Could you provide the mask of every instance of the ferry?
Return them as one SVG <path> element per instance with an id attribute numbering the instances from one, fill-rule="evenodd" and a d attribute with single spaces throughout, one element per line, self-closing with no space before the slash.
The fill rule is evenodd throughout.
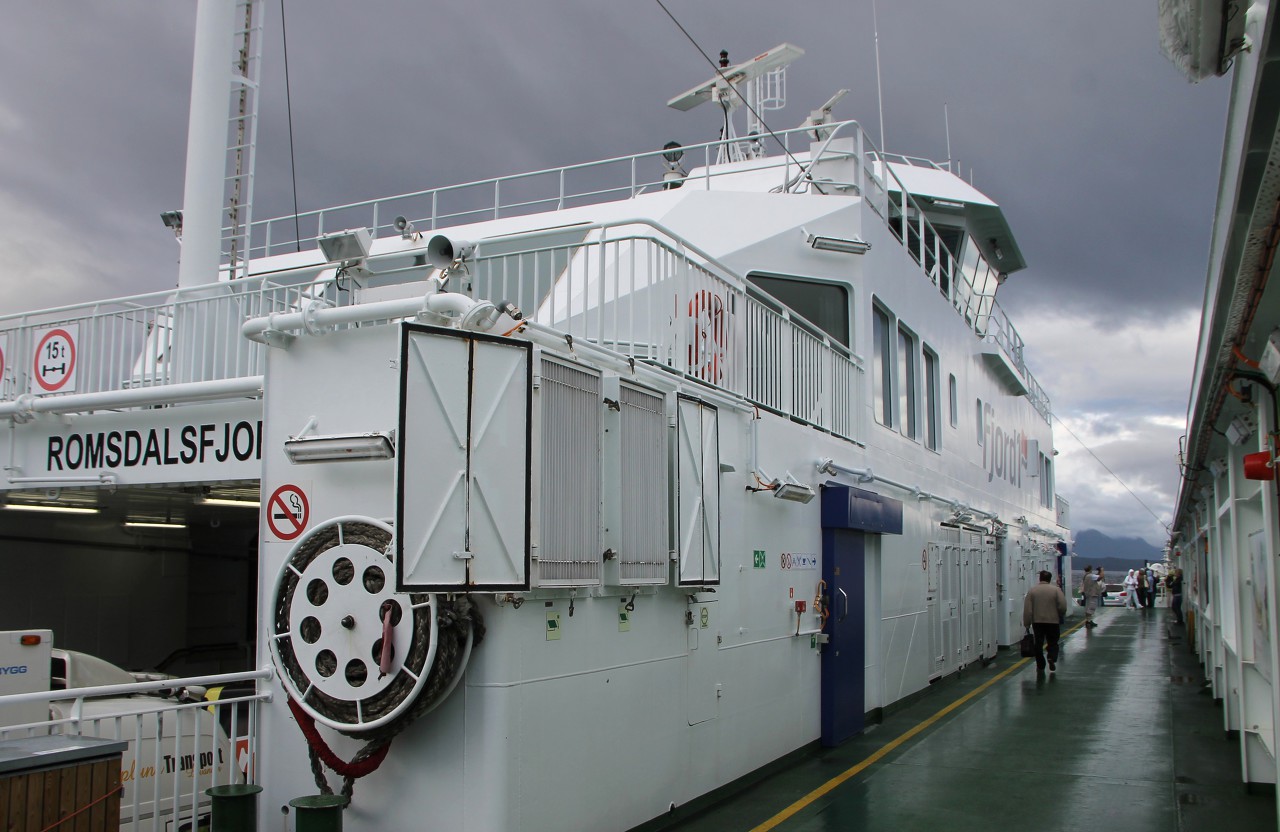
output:
<path id="1" fill-rule="evenodd" d="M 1181 476 L 1170 544 L 1171 564 L 1181 571 L 1184 632 L 1202 665 L 1206 689 L 1221 706 L 1221 729 L 1238 747 L 1243 784 L 1273 791 L 1280 774 L 1280 666 L 1276 558 L 1280 550 L 1280 504 L 1275 473 L 1278 431 L 1276 386 L 1280 379 L 1280 286 L 1275 279 L 1275 255 L 1280 226 L 1276 197 L 1280 187 L 1280 148 L 1274 104 L 1280 92 L 1273 66 L 1277 43 L 1274 11 L 1256 3 L 1232 15 L 1225 4 L 1179 1 L 1162 4 L 1160 26 L 1164 51 L 1191 81 L 1229 85 L 1231 92 L 1210 247 L 1202 321 L 1187 413 L 1187 432 L 1177 453 Z"/>
<path id="2" fill-rule="evenodd" d="M 1069 505 L 1056 491 L 1051 405 L 996 294 L 1026 263 L 1002 207 L 942 163 L 884 152 L 859 123 L 834 117 L 839 92 L 796 128 L 774 129 L 763 118 L 785 101 L 785 71 L 804 51 L 786 42 L 736 64 L 723 57 L 705 81 L 668 101 L 723 132 L 711 141 L 262 220 L 250 216 L 260 1 L 199 3 L 186 204 L 164 219 L 182 238 L 177 290 L 0 317 L 0 416 L 10 424 L 1 519 L 35 570 L 63 570 L 32 596 L 31 627 L 50 620 L 35 605 L 61 609 L 51 637 L 125 664 L 206 644 L 201 672 L 62 694 L 132 697 L 125 721 L 73 710 L 54 730 L 125 738 L 160 737 L 166 708 L 210 708 L 225 734 L 211 740 L 208 726 L 165 746 L 174 759 L 232 756 L 236 763 L 151 770 L 173 778 L 139 797 L 125 781 L 120 812 L 137 829 L 197 822 L 209 812 L 206 787 L 253 785 L 261 828 L 331 800 L 348 829 L 499 829 L 628 829 L 675 810 L 807 745 L 838 745 L 941 679 L 986 662 L 1021 637 L 1022 596 L 1046 568 L 1071 592 Z M 111 609 L 111 632 L 86 632 L 74 608 L 88 599 Z M 196 128 L 229 108 L 230 138 Z M 140 695 L 181 692 L 137 716 Z M 41 728 L 17 721 L 5 736 Z"/>

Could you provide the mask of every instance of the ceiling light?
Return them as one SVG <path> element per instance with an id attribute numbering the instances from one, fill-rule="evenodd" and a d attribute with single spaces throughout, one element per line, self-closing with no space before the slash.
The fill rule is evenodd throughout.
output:
<path id="1" fill-rule="evenodd" d="M 178 522 L 142 521 L 126 521 L 122 524 L 126 527 L 133 528 L 166 529 L 174 530 L 179 529 L 187 529 L 186 523 Z"/>
<path id="2" fill-rule="evenodd" d="M 96 514 L 100 512 L 100 508 L 94 508 L 54 505 L 32 504 L 11 503 L 4 506 L 5 509 L 35 512 L 74 514 Z"/>
<path id="3" fill-rule="evenodd" d="M 370 252 L 372 240 L 368 230 L 364 228 L 355 228 L 323 235 L 318 238 L 318 245 L 327 262 L 333 263 L 354 264 L 367 258 Z"/>
<path id="4" fill-rule="evenodd" d="M 201 505 L 207 505 L 240 508 L 260 508 L 260 501 L 256 500 L 242 500 L 206 497 L 198 501 Z"/>
<path id="5" fill-rule="evenodd" d="M 389 459 L 395 456 L 393 435 L 389 433 L 370 433 L 366 434 L 341 434 L 317 436 L 307 436 L 292 438 L 284 442 L 284 449 L 291 462 L 297 464 L 330 461 Z"/>
<path id="6" fill-rule="evenodd" d="M 786 482 L 778 485 L 773 491 L 774 498 L 806 504 L 813 500 L 816 494 L 812 488 L 804 484 Z"/>
<path id="7" fill-rule="evenodd" d="M 934 206 L 939 208 L 959 210 L 965 208 L 965 203 L 961 202 L 935 198 L 928 201 Z"/>
<path id="8" fill-rule="evenodd" d="M 805 241 L 816 250 L 829 251 L 862 255 L 871 249 L 871 244 L 859 239 L 848 239 L 810 234 Z"/>

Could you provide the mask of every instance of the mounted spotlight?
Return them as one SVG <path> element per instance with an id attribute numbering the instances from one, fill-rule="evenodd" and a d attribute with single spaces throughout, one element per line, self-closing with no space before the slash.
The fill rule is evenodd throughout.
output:
<path id="1" fill-rule="evenodd" d="M 358 264 L 364 261 L 370 254 L 372 239 L 367 228 L 357 228 L 325 234 L 318 238 L 318 245 L 327 262 L 349 266 Z"/>
<path id="2" fill-rule="evenodd" d="M 805 241 L 815 250 L 828 251 L 861 255 L 866 253 L 871 249 L 871 244 L 860 239 L 850 239 L 808 234 Z"/>
<path id="3" fill-rule="evenodd" d="M 464 240 L 453 240 L 443 235 L 436 235 L 429 241 L 427 249 L 427 258 L 429 263 L 436 268 L 447 269 L 470 258 L 474 252 L 474 244 Z"/>
<path id="4" fill-rule="evenodd" d="M 1228 468 L 1225 458 L 1221 458 L 1213 460 L 1208 463 L 1208 468 L 1214 479 L 1223 477 L 1227 472 Z"/>
<path id="5" fill-rule="evenodd" d="M 292 438 L 284 441 L 284 451 L 293 464 L 315 463 L 320 462 L 383 459 L 393 458 L 395 454 L 393 434 L 388 433 L 311 435 Z"/>
<path id="6" fill-rule="evenodd" d="M 773 491 L 774 498 L 806 504 L 813 500 L 816 495 L 815 490 L 806 485 L 788 482 L 778 485 Z"/>
<path id="7" fill-rule="evenodd" d="M 183 212 L 179 210 L 162 212 L 160 216 L 164 226 L 172 230 L 176 237 L 181 237 L 183 226 Z"/>
<path id="8" fill-rule="evenodd" d="M 663 176 L 663 189 L 668 190 L 681 187 L 687 174 L 679 163 L 684 154 L 681 144 L 674 141 L 669 141 L 664 146 L 663 158 L 667 168 Z"/>

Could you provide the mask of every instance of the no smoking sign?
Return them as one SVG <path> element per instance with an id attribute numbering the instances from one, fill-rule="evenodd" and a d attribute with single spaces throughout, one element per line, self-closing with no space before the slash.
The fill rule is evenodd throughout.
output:
<path id="1" fill-rule="evenodd" d="M 32 359 L 30 391 L 35 394 L 74 392 L 77 360 L 77 345 L 78 327 L 75 323 L 37 330 L 33 334 L 36 344 Z"/>
<path id="2" fill-rule="evenodd" d="M 305 529 L 309 521 L 309 503 L 305 494 L 299 486 L 288 484 L 275 489 L 266 505 L 267 524 L 271 532 L 282 541 L 288 541 L 297 538 Z"/>

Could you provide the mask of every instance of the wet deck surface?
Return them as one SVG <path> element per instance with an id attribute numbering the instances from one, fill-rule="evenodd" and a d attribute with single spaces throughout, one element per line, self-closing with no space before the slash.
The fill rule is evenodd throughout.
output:
<path id="1" fill-rule="evenodd" d="M 1221 706 L 1204 686 L 1201 668 L 1167 609 L 1136 611 L 1113 607 L 1099 611 L 1099 627 L 1085 631 L 1069 620 L 1057 673 L 1038 676 L 1034 665 L 1005 650 L 988 668 L 975 667 L 939 685 L 868 732 L 841 747 L 796 756 L 762 780 L 689 818 L 643 828 L 688 831 L 777 829 L 781 832 L 868 831 L 1035 829 L 1212 832 L 1277 829 L 1276 797 L 1267 787 L 1250 791 L 1240 782 L 1239 741 L 1226 737 Z"/>

